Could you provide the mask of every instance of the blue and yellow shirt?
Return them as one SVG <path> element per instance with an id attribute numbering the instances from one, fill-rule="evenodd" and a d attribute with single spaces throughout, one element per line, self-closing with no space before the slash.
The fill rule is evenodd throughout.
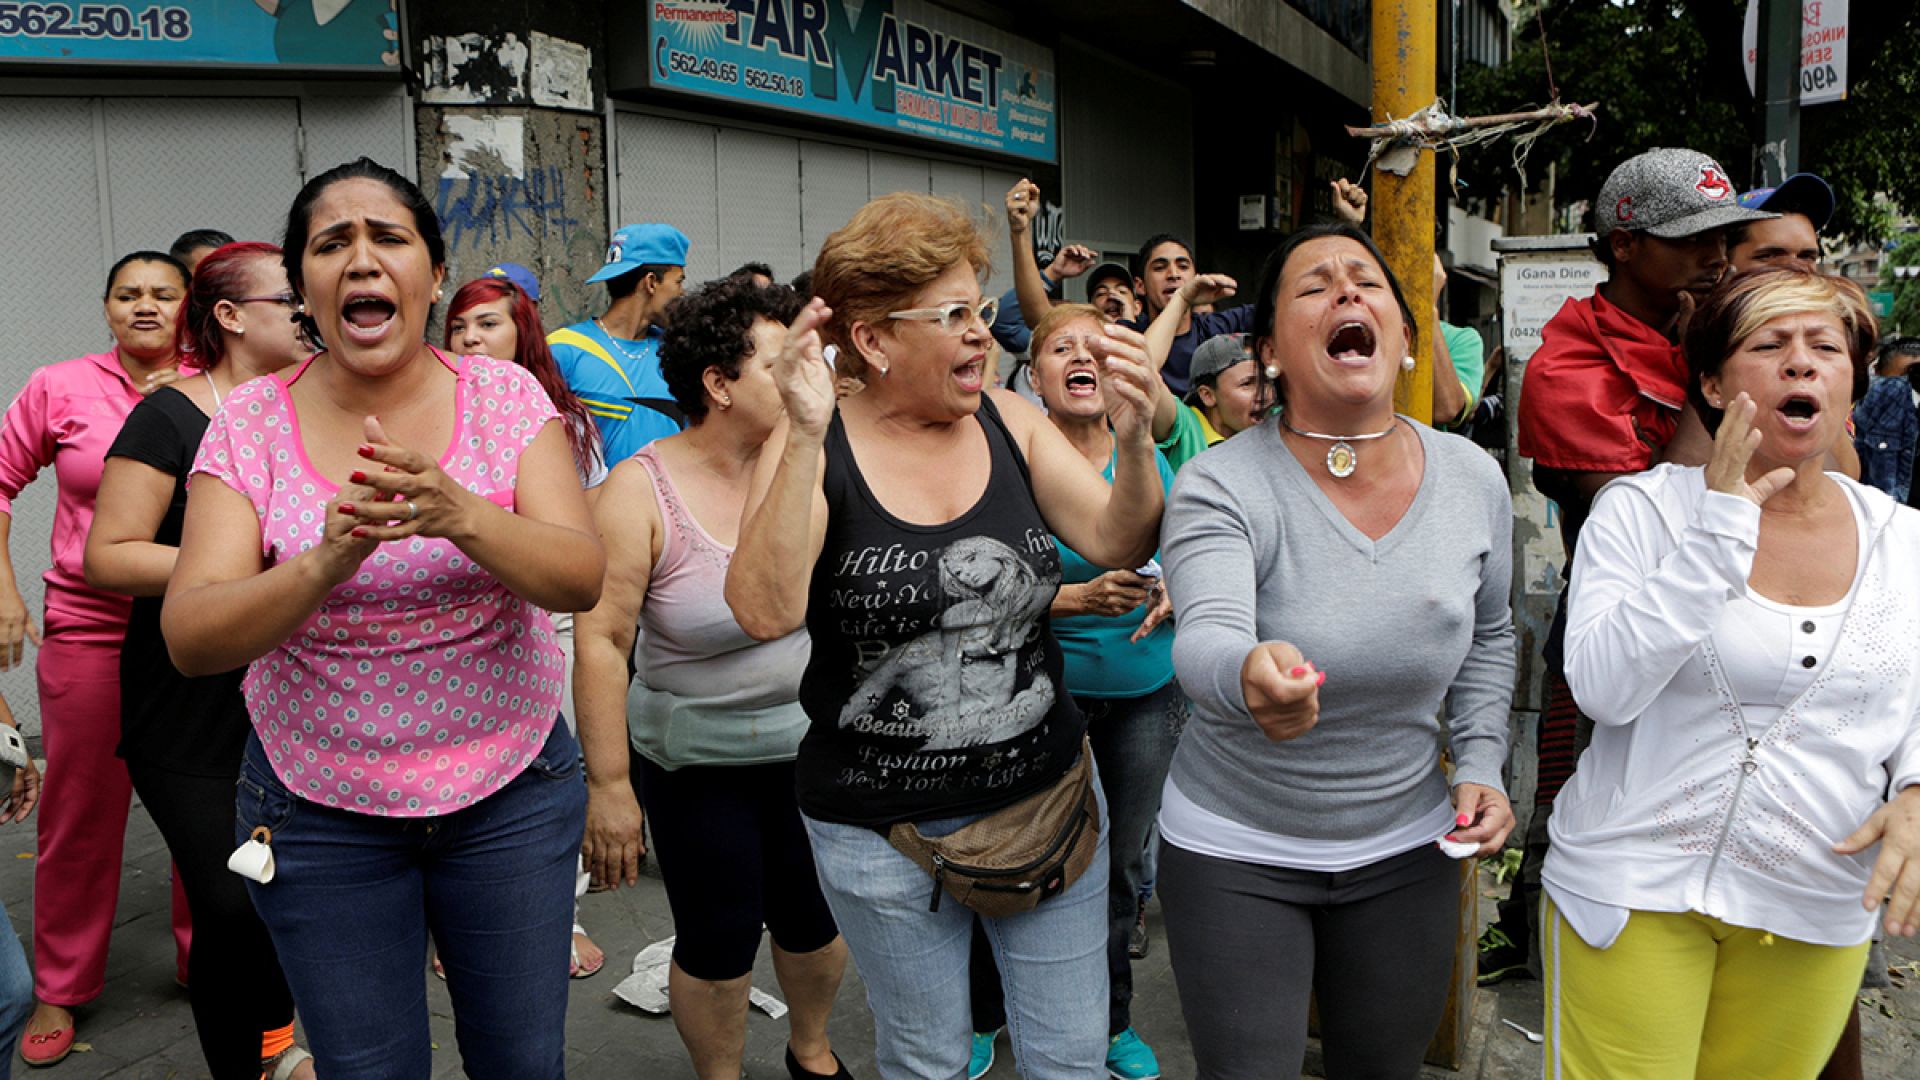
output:
<path id="1" fill-rule="evenodd" d="M 650 327 L 645 338 L 637 341 L 612 338 L 591 318 L 551 333 L 546 340 L 562 376 L 588 409 L 600 431 L 608 467 L 626 459 L 651 442 L 683 430 L 684 418 L 663 379 L 657 355 L 663 334 L 658 327 Z"/>

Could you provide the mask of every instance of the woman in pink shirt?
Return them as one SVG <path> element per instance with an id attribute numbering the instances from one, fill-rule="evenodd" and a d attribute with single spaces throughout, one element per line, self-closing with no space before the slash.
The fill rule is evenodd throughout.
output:
<path id="1" fill-rule="evenodd" d="M 585 799 L 578 745 L 558 718 L 563 665 L 545 610 L 587 610 L 598 600 L 604 563 L 561 422 L 534 377 L 508 361 L 443 355 L 423 339 L 445 272 L 444 245 L 431 204 L 405 177 L 363 158 L 321 174 L 303 188 L 289 213 L 284 264 L 320 352 L 299 367 L 237 388 L 210 424 L 194 466 L 181 545 L 161 621 L 176 667 L 193 676 L 250 665 L 243 687 L 252 724 L 238 787 L 236 838 L 267 846 L 272 868 L 249 887 L 278 950 L 321 1077 L 337 1080 L 427 1076 L 433 1071 L 424 982 L 429 925 L 443 952 L 461 1056 L 468 1077 L 558 1080 L 564 1075 L 564 1026 L 574 870 L 582 839 Z"/>
<path id="2" fill-rule="evenodd" d="M 124 762 L 115 756 L 120 727 L 118 661 L 130 608 L 128 597 L 88 587 L 81 563 L 107 450 L 141 396 L 176 377 L 176 319 L 187 288 L 187 271 L 163 252 L 139 251 L 122 258 L 110 271 L 103 305 L 115 348 L 39 368 L 0 420 L 0 671 L 21 664 L 27 639 L 40 646 L 36 660 L 44 752 L 48 762 L 38 825 L 34 899 L 35 1010 L 20 1052 L 30 1065 L 49 1065 L 68 1054 L 74 1041 L 72 1007 L 94 999 L 103 989 L 107 949 L 120 882 L 122 849 L 131 789 Z M 54 468 L 59 490 L 52 533 L 52 568 L 46 573 L 44 638 L 20 596 L 9 551 L 13 499 L 49 464 Z M 178 977 L 185 979 L 188 933 L 184 897 L 175 883 L 174 912 Z"/>

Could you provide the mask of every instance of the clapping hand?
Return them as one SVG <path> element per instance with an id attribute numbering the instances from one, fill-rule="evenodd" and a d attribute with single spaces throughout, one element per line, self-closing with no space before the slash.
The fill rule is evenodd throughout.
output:
<path id="1" fill-rule="evenodd" d="M 371 497 L 335 503 L 339 512 L 357 521 L 350 531 L 351 537 L 379 543 L 418 535 L 459 540 L 472 535 L 476 495 L 451 478 L 427 455 L 392 443 L 376 417 L 364 418 L 365 443 L 357 449 L 360 456 L 384 468 L 353 471 L 350 484 L 371 490 Z"/>
<path id="2" fill-rule="evenodd" d="M 1286 741 L 1303 736 L 1316 725 L 1318 716 L 1318 690 L 1327 676 L 1304 659 L 1297 648 L 1286 642 L 1267 642 L 1257 645 L 1248 655 L 1241 670 L 1241 688 L 1251 718 L 1271 740 Z"/>
<path id="3" fill-rule="evenodd" d="M 831 316 L 831 309 L 818 297 L 809 301 L 788 327 L 782 341 L 781 351 L 773 362 L 773 374 L 794 433 L 803 435 L 815 441 L 823 437 L 832 416 L 836 400 L 835 374 L 826 361 L 820 329 Z"/>

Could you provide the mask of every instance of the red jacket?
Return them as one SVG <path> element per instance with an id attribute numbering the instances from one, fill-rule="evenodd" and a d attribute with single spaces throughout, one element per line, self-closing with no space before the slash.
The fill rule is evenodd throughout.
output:
<path id="1" fill-rule="evenodd" d="M 1655 452 L 1672 440 L 1685 396 L 1687 366 L 1682 350 L 1657 331 L 1595 294 L 1592 298 L 1569 300 L 1544 328 L 1541 345 L 1526 364 L 1517 416 L 1518 451 L 1540 466 L 1564 470 L 1614 473 L 1643 471 L 1653 464 Z"/>

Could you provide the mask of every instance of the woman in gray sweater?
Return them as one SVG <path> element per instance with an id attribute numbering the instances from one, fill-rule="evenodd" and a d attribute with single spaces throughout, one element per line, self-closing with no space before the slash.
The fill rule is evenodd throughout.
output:
<path id="1" fill-rule="evenodd" d="M 1255 336 L 1262 365 L 1282 382 L 1285 412 L 1196 458 L 1180 474 L 1167 509 L 1164 555 L 1178 622 L 1175 667 L 1196 708 L 1163 794 L 1161 884 L 1174 971 L 1202 1078 L 1297 1076 L 1304 1049 L 1309 993 L 1316 991 L 1328 1077 L 1413 1076 L 1443 1012 L 1459 903 L 1457 867 L 1435 843 L 1445 837 L 1462 856 L 1498 851 L 1514 821 L 1501 782 L 1515 657 L 1509 600 L 1511 508 L 1500 469 L 1471 443 L 1393 414 L 1394 382 L 1413 343 L 1412 320 L 1400 289 L 1369 237 L 1348 225 L 1326 225 L 1296 232 L 1267 263 L 1256 298 Z M 1440 762 L 1443 735 L 1454 765 L 1450 781 Z"/>

